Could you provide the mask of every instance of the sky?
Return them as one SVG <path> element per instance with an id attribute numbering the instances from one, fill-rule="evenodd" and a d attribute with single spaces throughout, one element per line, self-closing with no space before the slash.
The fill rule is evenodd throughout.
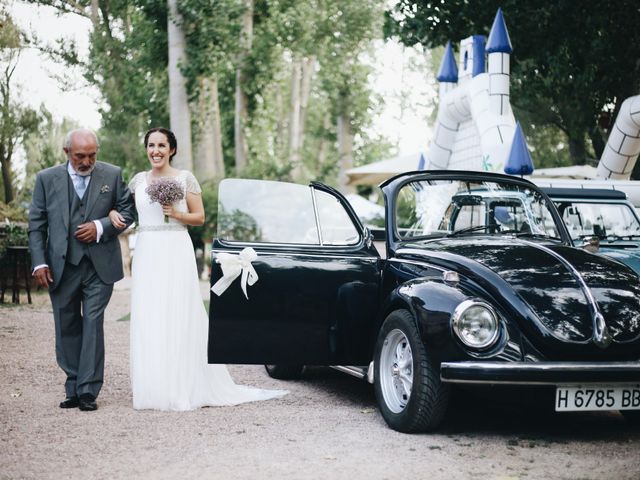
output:
<path id="1" fill-rule="evenodd" d="M 35 107 L 39 107 L 43 103 L 56 119 L 60 120 L 65 117 L 74 119 L 81 125 L 96 129 L 100 127 L 100 117 L 98 110 L 100 95 L 97 89 L 89 85 L 83 80 L 79 71 L 72 71 L 54 63 L 34 49 L 27 49 L 22 52 L 14 78 L 21 88 L 21 100 Z M 70 15 L 62 17 L 55 16 L 53 8 L 38 7 L 21 2 L 13 2 L 12 11 L 16 23 L 25 30 L 34 31 L 40 39 L 51 43 L 60 36 L 73 40 L 78 44 L 81 54 L 87 55 L 88 50 L 88 35 L 90 20 Z M 54 77 L 64 75 L 73 80 L 72 84 L 63 89 Z"/>
<path id="2" fill-rule="evenodd" d="M 382 133 L 398 144 L 398 155 L 405 155 L 426 151 L 431 131 L 427 120 L 433 107 L 434 89 L 421 74 L 407 67 L 409 61 L 423 66 L 428 60 L 424 54 L 414 49 L 405 48 L 395 43 L 379 43 L 373 64 L 377 72 L 372 79 L 373 90 L 385 98 L 386 106 L 374 123 L 373 131 Z M 14 78 L 20 86 L 20 100 L 38 108 L 43 103 L 58 121 L 65 117 L 76 120 L 80 125 L 95 129 L 100 128 L 100 117 L 98 110 L 101 101 L 100 92 L 83 79 L 80 72 L 57 65 L 32 48 L 22 53 Z M 14 19 L 22 28 L 35 32 L 40 39 L 51 42 L 62 36 L 77 43 L 81 55 L 86 55 L 88 48 L 88 36 L 90 21 L 74 15 L 57 16 L 53 8 L 34 6 L 21 1 L 13 1 L 11 6 Z M 68 85 L 63 86 L 55 79 L 60 76 L 66 77 Z"/>

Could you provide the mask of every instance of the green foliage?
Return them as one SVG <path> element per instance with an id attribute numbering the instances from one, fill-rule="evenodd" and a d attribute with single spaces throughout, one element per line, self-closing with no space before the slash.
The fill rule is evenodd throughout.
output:
<path id="1" fill-rule="evenodd" d="M 33 131 L 27 134 L 22 143 L 27 161 L 26 166 L 26 176 L 21 190 L 18 194 L 18 198 L 26 202 L 30 201 L 30 197 L 32 192 L 36 174 L 42 170 L 66 161 L 63 149 L 63 145 L 66 134 L 75 128 L 79 127 L 76 123 L 68 119 L 64 119 L 60 122 L 54 119 L 52 115 L 43 105 L 40 109 L 41 124 L 37 131 Z"/>
<path id="2" fill-rule="evenodd" d="M 220 205 L 219 216 L 219 225 L 217 237 L 221 238 L 247 242 L 262 241 L 262 232 L 255 219 L 250 215 L 240 210 L 234 210 L 230 212 L 226 211 L 222 205 Z"/>
<path id="3" fill-rule="evenodd" d="M 183 28 L 186 41 L 186 55 L 190 61 L 181 67 L 188 81 L 188 89 L 193 99 L 200 94 L 197 80 L 202 77 L 217 77 L 234 73 L 233 59 L 238 53 L 238 40 L 240 33 L 240 23 L 242 12 L 242 7 L 240 2 L 233 0 L 181 0 L 178 5 L 179 10 L 183 17 Z"/>
<path id="4" fill-rule="evenodd" d="M 189 231 L 194 243 L 203 242 L 211 242 L 216 233 L 218 220 L 218 186 L 219 180 L 218 179 L 207 180 L 201 183 L 202 195 L 205 217 L 205 222 L 203 226 L 195 227 L 189 227 Z"/>
<path id="5" fill-rule="evenodd" d="M 4 201 L 8 203 L 14 200 L 15 196 L 16 183 L 13 177 L 13 168 L 14 154 L 17 146 L 27 134 L 37 130 L 40 120 L 38 112 L 22 103 L 15 91 L 12 79 L 21 51 L 25 44 L 25 36 L 14 23 L 11 17 L 4 7 L 0 7 L 0 163 L 0 168 L 2 175 L 2 182 L 0 186 L 0 191 L 3 195 Z"/>
<path id="6" fill-rule="evenodd" d="M 623 100 L 639 91 L 640 83 L 640 62 L 627 60 L 640 58 L 640 11 L 635 0 L 584 0 L 577 5 L 573 0 L 561 0 L 546 3 L 490 0 L 480 5 L 466 0 L 453 0 L 442 3 L 407 0 L 398 0 L 386 14 L 385 30 L 387 35 L 396 36 L 407 45 L 421 44 L 428 48 L 444 45 L 448 39 L 454 43 L 473 34 L 488 34 L 498 7 L 502 8 L 514 51 L 511 60 L 511 101 L 517 117 L 527 114 L 532 124 L 550 136 L 545 142 L 552 141 L 560 129 L 566 136 L 566 142 L 573 163 L 584 163 L 587 158 L 600 157 L 611 123 L 601 119 L 614 119 Z M 586 147 L 586 139 L 590 140 L 592 151 Z"/>
<path id="7" fill-rule="evenodd" d="M 558 129 L 550 125 L 538 125 L 532 122 L 523 121 L 524 114 L 521 120 L 521 122 L 526 139 L 531 151 L 532 160 L 535 168 L 552 168 L 572 165 L 572 163 L 566 136 Z"/>
<path id="8" fill-rule="evenodd" d="M 80 63 L 74 43 L 62 40 L 55 46 L 45 48 L 56 62 L 80 67 L 86 80 L 100 91 L 104 101 L 101 109 L 102 127 L 98 133 L 101 143 L 100 160 L 122 166 L 129 172 L 135 172 L 146 167 L 146 160 L 141 145 L 143 133 L 152 126 L 168 125 L 167 32 L 167 17 L 166 0 L 114 0 L 98 2 L 100 8 L 91 35 L 89 58 L 85 63 Z M 74 13 L 88 18 L 92 17 L 91 0 L 36 0 L 40 4 L 52 6 L 61 12 Z"/>
<path id="9" fill-rule="evenodd" d="M 15 222 L 26 222 L 28 214 L 27 210 L 24 205 L 17 202 L 13 202 L 9 203 L 0 202 L 0 223 Z"/>
<path id="10" fill-rule="evenodd" d="M 354 154 L 356 164 L 380 159 L 377 155 L 389 149 L 385 138 L 372 137 L 368 132 L 373 116 L 384 100 L 372 97 L 368 84 L 371 71 L 365 60 L 373 40 L 381 38 L 382 5 L 376 0 L 351 1 L 333 0 L 255 0 L 252 47 L 248 58 L 239 54 L 241 25 L 245 3 L 239 0 L 178 0 L 178 8 L 183 17 L 187 59 L 181 67 L 192 103 L 200 99 L 200 85 L 203 78 L 217 79 L 221 119 L 223 153 L 227 170 L 232 171 L 234 164 L 234 124 L 236 73 L 241 68 L 247 81 L 243 87 L 249 97 L 247 135 L 250 165 L 242 176 L 276 179 L 291 179 L 294 165 L 290 165 L 288 137 L 292 68 L 294 62 L 310 58 L 316 59 L 306 111 L 305 133 L 300 152 L 303 173 L 295 180 L 320 179 L 335 184 L 337 175 L 336 118 L 347 111 L 356 150 Z M 62 43 L 51 51 L 57 60 L 79 65 L 88 81 L 99 89 L 103 96 L 100 160 L 123 166 L 126 178 L 148 167 L 141 144 L 143 133 L 151 126 L 168 125 L 167 24 L 167 0 L 112 0 L 99 3 L 98 19 L 94 23 L 89 57 L 85 65 L 79 62 L 75 47 Z M 88 0 L 36 0 L 65 12 L 74 12 L 90 18 L 92 2 Z M 198 135 L 199 119 L 193 116 L 194 136 Z M 207 208 L 207 219 L 216 214 Z M 207 227 L 202 230 L 204 236 L 210 235 Z"/>
<path id="11" fill-rule="evenodd" d="M 2 265 L 6 252 L 7 247 L 14 246 L 28 246 L 28 235 L 26 225 L 25 223 L 16 223 L 5 220 L 4 223 L 0 224 L 0 265 Z M 3 208 L 4 204 L 0 203 L 0 212 Z"/>

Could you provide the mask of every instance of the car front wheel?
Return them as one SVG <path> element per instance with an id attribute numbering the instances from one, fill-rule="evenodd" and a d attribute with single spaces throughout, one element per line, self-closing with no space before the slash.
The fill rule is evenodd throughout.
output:
<path id="1" fill-rule="evenodd" d="M 434 430 L 441 422 L 445 413 L 449 396 L 449 387 L 440 381 L 439 371 L 433 364 L 420 337 L 412 315 L 406 310 L 396 310 L 386 318 L 379 332 L 374 353 L 375 377 L 375 391 L 378 404 L 383 417 L 389 426 L 395 430 L 407 433 Z"/>

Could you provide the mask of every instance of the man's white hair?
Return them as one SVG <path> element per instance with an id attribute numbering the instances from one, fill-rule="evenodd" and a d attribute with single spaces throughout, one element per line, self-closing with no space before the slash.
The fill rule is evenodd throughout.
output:
<path id="1" fill-rule="evenodd" d="M 93 130 L 86 128 L 76 129 L 68 132 L 65 138 L 63 145 L 65 149 L 69 149 L 71 146 L 71 141 L 74 134 L 79 133 L 87 133 L 93 136 L 96 142 L 96 144 L 99 148 L 99 142 L 97 136 Z"/>

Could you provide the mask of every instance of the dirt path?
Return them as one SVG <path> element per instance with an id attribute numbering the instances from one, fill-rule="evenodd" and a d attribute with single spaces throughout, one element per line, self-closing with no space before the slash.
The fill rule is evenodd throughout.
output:
<path id="1" fill-rule="evenodd" d="M 128 313 L 129 297 L 127 282 L 119 284 L 107 311 L 105 329 L 107 356 L 105 382 L 96 412 L 59 409 L 57 405 L 63 396 L 63 374 L 55 364 L 53 322 L 47 295 L 39 294 L 32 306 L 0 306 L 0 479 L 57 479 L 64 478 L 105 479 L 135 478 L 156 479 L 192 478 L 197 479 L 386 479 L 399 478 L 460 479 L 640 479 L 640 430 L 630 428 L 617 413 L 565 415 L 549 415 L 544 410 L 488 404 L 468 396 L 459 399 L 446 425 L 435 435 L 402 435 L 387 428 L 377 410 L 371 386 L 329 369 L 310 369 L 303 381 L 285 382 L 270 379 L 261 366 L 231 366 L 230 371 L 238 383 L 289 390 L 290 394 L 281 399 L 232 407 L 208 408 L 183 413 L 134 411 L 131 406 L 128 370 L 129 322 L 119 320 Z"/>

